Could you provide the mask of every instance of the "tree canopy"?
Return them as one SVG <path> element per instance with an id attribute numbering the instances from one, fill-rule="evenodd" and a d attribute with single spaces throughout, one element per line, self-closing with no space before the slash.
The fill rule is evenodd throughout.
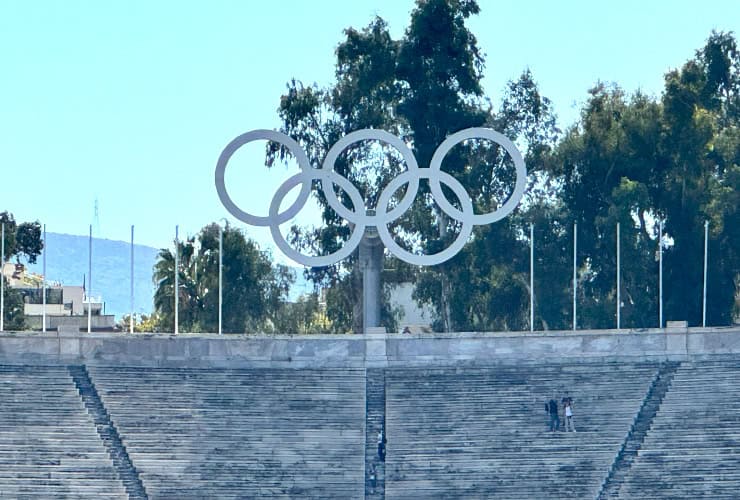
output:
<path id="1" fill-rule="evenodd" d="M 294 79 L 290 82 L 277 110 L 283 122 L 282 130 L 303 145 L 314 167 L 320 165 L 330 147 L 348 133 L 361 128 L 380 128 L 396 134 L 409 144 L 420 166 L 427 167 L 435 150 L 449 134 L 468 127 L 491 126 L 525 142 L 527 154 L 540 154 L 557 135 L 550 102 L 540 95 L 531 74 L 526 70 L 519 79 L 510 83 L 509 92 L 500 112 L 495 114 L 480 85 L 485 61 L 474 36 L 466 26 L 466 20 L 480 10 L 476 1 L 426 0 L 418 2 L 403 38 L 393 40 L 383 19 L 376 17 L 365 29 L 345 29 L 346 38 L 337 48 L 336 81 L 328 87 L 306 86 Z M 466 187 L 478 214 L 500 206 L 511 192 L 513 170 L 510 158 L 496 145 L 476 140 L 451 149 L 442 167 Z M 470 272 L 471 256 L 461 254 L 446 263 L 420 272 L 390 257 L 384 279 L 387 285 L 395 279 L 423 281 L 418 288 L 418 299 L 433 304 L 441 313 L 440 328 L 448 329 L 463 326 L 469 315 L 462 296 L 458 295 L 449 277 L 458 272 Z M 449 245 L 459 231 L 459 223 L 440 210 L 427 184 L 422 182 L 411 210 L 391 224 L 392 233 L 405 250 L 434 254 Z M 333 168 L 357 186 L 368 207 L 355 207 L 343 191 L 344 206 L 356 210 L 375 207 L 381 189 L 405 167 L 397 153 L 378 144 L 351 144 Z M 355 257 L 332 267 L 310 270 L 311 279 L 334 288 L 341 285 L 346 292 L 335 298 L 355 304 L 352 322 L 339 316 L 347 314 L 348 307 L 328 307 L 333 322 L 357 330 L 361 289 Z M 324 225 L 314 230 L 293 230 L 293 244 L 320 254 L 331 254 L 348 239 L 351 227 L 333 211 L 319 191 Z M 516 243 L 514 226 L 506 222 L 499 228 L 482 231 L 483 237 Z M 288 155 L 288 151 L 270 143 L 267 158 L 273 162 Z M 385 326 L 393 328 L 393 315 L 386 303 Z M 450 203 L 458 203 L 451 191 L 444 190 Z M 498 259 L 501 265 L 515 266 L 502 256 Z M 396 204 L 406 190 L 396 194 L 391 204 Z M 333 186 L 321 186 L 325 189 L 338 189 Z M 481 262 L 488 269 L 491 263 Z"/>
<path id="2" fill-rule="evenodd" d="M 270 331 L 285 299 L 289 288 L 294 279 L 292 271 L 285 266 L 273 265 L 270 255 L 259 249 L 255 242 L 246 238 L 241 231 L 227 225 L 223 230 L 223 257 L 222 328 L 224 333 L 237 333 Z M 197 235 L 178 242 L 179 329 L 184 332 L 218 332 L 218 298 L 219 226 L 215 223 L 204 227 Z M 169 249 L 161 249 L 154 270 L 155 291 L 154 304 L 158 323 L 157 328 L 161 331 L 174 331 L 174 311 L 175 253 Z"/>
<path id="3" fill-rule="evenodd" d="M 18 264 L 23 256 L 28 263 L 35 264 L 37 257 L 43 252 L 43 245 L 41 225 L 38 221 L 17 223 L 12 213 L 5 211 L 0 213 L 0 223 L 3 223 L 5 227 L 5 257 L 6 261 L 15 258 Z"/>
<path id="4" fill-rule="evenodd" d="M 7 211 L 0 212 L 0 221 L 5 227 L 4 251 L 5 261 L 0 263 L 2 265 L 14 258 L 20 265 L 22 256 L 30 263 L 34 263 L 43 250 L 43 242 L 41 236 L 41 226 L 38 221 L 17 223 L 13 214 Z M 23 298 L 18 290 L 10 289 L 4 276 L 1 279 L 5 280 L 4 295 L 5 308 L 4 313 L 5 328 L 12 330 L 21 330 L 25 327 Z"/>

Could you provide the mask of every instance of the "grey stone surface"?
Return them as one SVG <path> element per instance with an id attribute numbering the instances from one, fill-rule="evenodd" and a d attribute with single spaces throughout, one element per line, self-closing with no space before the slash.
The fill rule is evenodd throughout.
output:
<path id="1" fill-rule="evenodd" d="M 740 353 L 740 328 L 691 328 L 683 332 L 671 332 L 667 330 L 621 331 L 612 330 L 594 331 L 479 333 L 333 335 L 245 335 L 182 334 L 178 336 L 167 334 L 81 333 L 61 337 L 54 333 L 0 333 L 0 363 L 82 364 L 108 366 L 173 367 L 177 366 L 230 368 L 271 367 L 346 367 L 409 366 L 435 364 L 497 363 L 514 361 L 521 362 L 544 359 L 587 360 L 626 358 L 645 359 L 651 358 L 681 360 L 690 357 Z"/>

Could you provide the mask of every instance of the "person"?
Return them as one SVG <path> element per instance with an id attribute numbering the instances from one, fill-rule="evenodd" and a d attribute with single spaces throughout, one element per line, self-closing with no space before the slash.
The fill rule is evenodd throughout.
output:
<path id="1" fill-rule="evenodd" d="M 405 326 L 402 331 L 403 334 L 410 334 L 411 332 L 409 326 Z"/>
<path id="2" fill-rule="evenodd" d="M 549 415 L 549 427 L 551 432 L 554 432 L 559 429 L 560 425 L 560 421 L 558 411 L 558 406 L 554 396 L 549 401 L 546 405 L 546 410 Z"/>
<path id="3" fill-rule="evenodd" d="M 383 462 L 385 461 L 385 449 L 386 439 L 382 428 L 381 426 L 378 436 L 378 440 L 377 444 L 378 448 L 378 456 L 380 461 Z"/>
<path id="4" fill-rule="evenodd" d="M 565 432 L 568 432 L 569 428 L 572 432 L 576 432 L 574 425 L 573 416 L 573 409 L 572 398 L 566 396 L 563 400 L 564 407 L 565 427 Z"/>
<path id="5" fill-rule="evenodd" d="M 377 473 L 376 468 L 374 464 L 372 464 L 371 467 L 369 477 L 370 481 L 370 485 L 372 489 L 372 493 L 374 493 L 377 486 Z"/>

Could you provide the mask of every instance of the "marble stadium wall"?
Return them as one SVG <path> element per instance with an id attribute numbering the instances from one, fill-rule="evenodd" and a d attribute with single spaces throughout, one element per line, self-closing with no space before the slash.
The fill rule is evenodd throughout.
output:
<path id="1" fill-rule="evenodd" d="M 621 358 L 637 358 L 681 359 L 728 354 L 740 354 L 740 326 L 723 328 L 674 328 L 637 331 L 624 330 L 482 333 L 330 335 L 229 335 L 92 333 L 0 333 L 0 364 L 82 364 L 106 366 L 193 367 L 210 368 L 293 367 L 297 368 L 318 367 L 334 368 L 349 367 L 412 366 L 458 364 L 488 364 L 550 360 L 593 361 Z"/>

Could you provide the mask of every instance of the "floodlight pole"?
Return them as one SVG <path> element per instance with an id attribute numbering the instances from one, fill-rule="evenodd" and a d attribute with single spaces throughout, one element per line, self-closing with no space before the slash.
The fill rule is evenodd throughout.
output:
<path id="1" fill-rule="evenodd" d="M 222 333 L 222 316 L 223 284 L 223 229 L 219 224 L 219 249 L 218 253 L 219 257 L 218 268 L 218 279 L 219 283 L 218 288 L 218 334 L 221 335 Z"/>
<path id="2" fill-rule="evenodd" d="M 4 331 L 4 282 L 5 246 L 4 240 L 5 240 L 5 223 L 1 223 L 0 240 L 0 332 Z"/>
<path id="3" fill-rule="evenodd" d="M 616 303 L 617 309 L 616 313 L 617 323 L 617 330 L 621 329 L 621 273 L 620 250 L 620 224 L 621 223 L 617 222 L 616 231 L 616 249 L 617 271 Z"/>
<path id="4" fill-rule="evenodd" d="M 577 223 L 574 223 L 573 230 L 573 330 L 575 331 L 577 328 Z"/>
<path id="5" fill-rule="evenodd" d="M 534 258 L 534 242 L 533 223 L 530 223 L 530 331 L 534 331 L 534 282 L 533 278 Z"/>
<path id="6" fill-rule="evenodd" d="M 663 225 L 662 219 L 659 223 L 659 234 L 658 238 L 659 252 L 659 328 L 663 328 L 663 278 L 662 247 Z"/>
<path id="7" fill-rule="evenodd" d="M 179 269 L 179 226 L 176 224 L 175 237 L 174 271 L 174 333 L 176 336 L 179 332 Z"/>
<path id="8" fill-rule="evenodd" d="M 131 235 L 130 258 L 130 324 L 130 333 L 133 334 L 134 332 L 134 225 L 131 225 Z"/>
<path id="9" fill-rule="evenodd" d="M 708 260 L 708 221 L 705 221 L 704 228 L 704 265 L 703 288 L 703 301 L 702 322 L 702 326 L 706 328 L 706 320 L 707 298 L 707 282 Z"/>
<path id="10" fill-rule="evenodd" d="M 46 332 L 46 252 L 46 228 L 44 223 L 43 228 L 43 265 L 42 288 L 42 332 Z"/>
<path id="11" fill-rule="evenodd" d="M 91 333 L 92 313 L 91 314 L 92 304 L 92 223 L 89 226 L 89 256 L 88 291 L 87 289 L 88 310 L 87 333 Z"/>

